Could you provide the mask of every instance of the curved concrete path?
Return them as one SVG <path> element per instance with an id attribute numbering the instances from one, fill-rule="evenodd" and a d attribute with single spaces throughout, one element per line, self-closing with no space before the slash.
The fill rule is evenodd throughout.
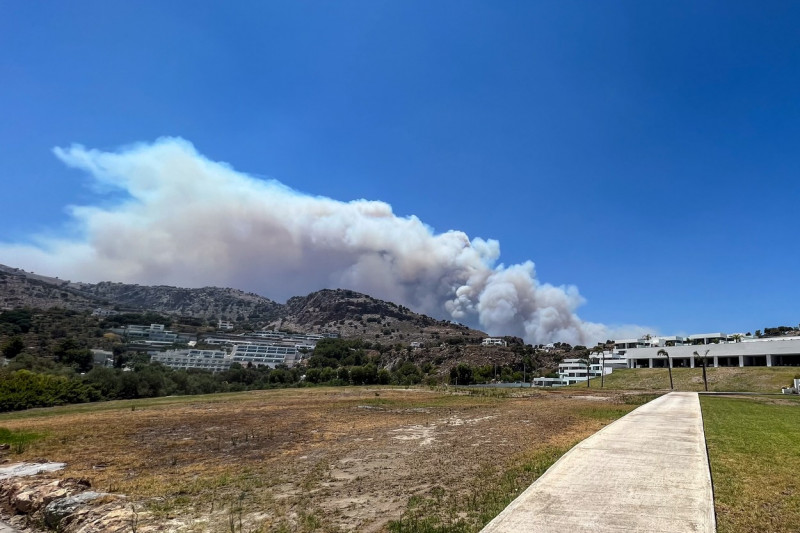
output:
<path id="1" fill-rule="evenodd" d="M 599 533 L 629 533 L 633 532 L 664 533 L 715 532 L 715 522 L 712 489 L 699 401 L 697 393 L 673 392 L 640 407 L 575 446 L 483 529 L 485 533 L 513 532 L 570 533 L 588 532 Z"/>

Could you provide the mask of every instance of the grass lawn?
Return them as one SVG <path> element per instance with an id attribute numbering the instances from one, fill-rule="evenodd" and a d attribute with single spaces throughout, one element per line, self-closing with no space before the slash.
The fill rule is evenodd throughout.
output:
<path id="1" fill-rule="evenodd" d="M 787 533 L 800 531 L 800 430 L 800 398 L 783 396 L 738 398 L 701 396 L 701 402 L 715 493 L 715 504 L 719 533 Z"/>
<path id="2" fill-rule="evenodd" d="M 709 391 L 780 393 L 781 387 L 791 386 L 793 378 L 799 374 L 800 370 L 796 367 L 723 367 L 721 368 L 708 368 L 707 372 Z M 627 369 L 615 370 L 605 377 L 605 388 L 621 390 L 660 390 L 669 389 L 669 376 L 666 367 L 657 369 Z M 672 368 L 675 391 L 703 391 L 702 368 Z M 599 388 L 600 378 L 593 378 L 590 386 Z M 581 387 L 580 383 L 574 387 Z M 584 382 L 583 388 L 587 388 Z"/>

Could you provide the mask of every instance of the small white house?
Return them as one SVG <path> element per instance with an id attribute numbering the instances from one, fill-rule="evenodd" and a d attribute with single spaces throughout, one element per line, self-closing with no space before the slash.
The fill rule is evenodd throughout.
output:
<path id="1" fill-rule="evenodd" d="M 507 346 L 507 342 L 501 338 L 497 338 L 487 337 L 482 340 L 482 346 Z"/>

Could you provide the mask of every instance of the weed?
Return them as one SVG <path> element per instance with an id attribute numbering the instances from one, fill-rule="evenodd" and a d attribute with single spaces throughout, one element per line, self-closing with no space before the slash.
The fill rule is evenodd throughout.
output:
<path id="1" fill-rule="evenodd" d="M 478 531 L 501 511 L 529 485 L 545 472 L 568 448 L 550 446 L 536 451 L 504 471 L 487 466 L 480 471 L 477 479 L 466 494 L 447 494 L 442 487 L 433 488 L 429 497 L 414 496 L 409 499 L 406 511 L 401 519 L 389 522 L 389 530 L 395 533 L 464 533 Z"/>
<path id="2" fill-rule="evenodd" d="M 131 533 L 137 533 L 138 529 L 139 516 L 135 504 L 131 504 L 131 509 L 132 513 L 129 524 L 131 529 Z"/>
<path id="3" fill-rule="evenodd" d="M 26 451 L 31 443 L 43 437 L 44 436 L 36 433 L 17 431 L 12 431 L 6 428 L 0 428 L 0 444 L 8 445 L 13 452 L 17 454 L 21 454 Z"/>
<path id="4" fill-rule="evenodd" d="M 627 394 L 622 396 L 622 400 L 625 405 L 643 405 L 659 397 L 659 394 Z"/>

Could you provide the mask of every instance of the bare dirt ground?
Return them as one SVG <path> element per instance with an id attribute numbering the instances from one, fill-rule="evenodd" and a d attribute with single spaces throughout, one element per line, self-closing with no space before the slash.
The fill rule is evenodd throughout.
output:
<path id="1" fill-rule="evenodd" d="M 86 478 L 95 490 L 126 494 L 136 510 L 140 526 L 156 524 L 159 531 L 386 531 L 393 521 L 408 515 L 410 501 L 434 498 L 443 504 L 433 512 L 450 513 L 450 519 L 464 517 L 492 491 L 507 471 L 523 466 L 543 453 L 558 454 L 640 404 L 619 392 L 474 391 L 469 393 L 420 389 L 313 388 L 125 402 L 38 411 L 0 417 L 0 426 L 47 435 L 20 454 L 7 455 L 5 459 L 67 462 L 65 471 L 46 475 L 52 478 Z M 512 491 L 521 491 L 532 479 L 523 477 L 510 481 Z"/>

